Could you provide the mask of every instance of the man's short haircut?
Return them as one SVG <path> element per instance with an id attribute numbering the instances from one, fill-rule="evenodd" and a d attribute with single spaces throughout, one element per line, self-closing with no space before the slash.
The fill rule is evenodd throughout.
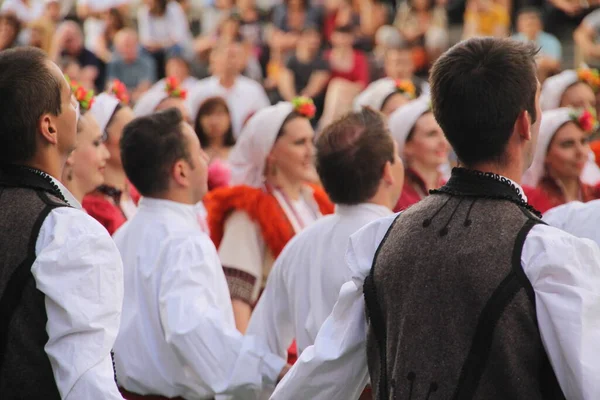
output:
<path id="1" fill-rule="evenodd" d="M 539 9 L 535 7 L 531 6 L 526 6 L 519 10 L 517 16 L 523 15 L 526 14 L 535 14 L 541 21 L 542 19 L 542 15 Z"/>
<path id="2" fill-rule="evenodd" d="M 37 148 L 36 144 L 40 120 L 45 113 L 57 116 L 61 113 L 61 82 L 52 74 L 46 54 L 37 48 L 27 47 L 0 51 L 0 162 L 7 163 L 20 163 L 28 161 L 36 154 Z"/>
<path id="3" fill-rule="evenodd" d="M 169 187 L 171 170 L 176 161 L 183 159 L 190 160 L 187 141 L 183 135 L 182 125 L 183 117 L 180 111 L 174 107 L 147 116 L 136 118 L 125 126 L 120 144 L 122 163 L 128 178 L 142 195 L 151 197 L 166 192 Z"/>
<path id="4" fill-rule="evenodd" d="M 533 123 L 537 118 L 535 102 L 537 86 L 535 59 L 538 50 L 531 44 L 519 42 L 509 39 L 475 38 L 457 44 L 440 57 L 433 66 L 430 79 L 432 104 L 435 117 L 461 162 L 468 166 L 483 162 L 506 163 L 505 150 L 518 116 L 522 111 L 527 111 Z"/>
<path id="5" fill-rule="evenodd" d="M 354 205 L 367 201 L 375 195 L 379 187 L 385 165 L 388 161 L 394 163 L 395 146 L 381 113 L 365 107 L 359 112 L 349 113 L 327 127 L 318 139 L 317 144 L 317 170 L 323 185 L 331 200 L 337 204 Z"/>

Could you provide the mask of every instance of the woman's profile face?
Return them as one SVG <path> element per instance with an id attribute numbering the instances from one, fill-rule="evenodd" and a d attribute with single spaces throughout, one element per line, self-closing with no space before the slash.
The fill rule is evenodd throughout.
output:
<path id="1" fill-rule="evenodd" d="M 276 141 L 267 160 L 267 164 L 276 168 L 276 173 L 285 176 L 288 181 L 297 182 L 316 182 L 318 178 L 314 163 L 315 157 L 315 148 L 313 143 L 314 131 L 308 119 L 299 117 L 287 121 L 283 128 L 283 134 Z"/>
<path id="2" fill-rule="evenodd" d="M 231 126 L 231 120 L 228 112 L 223 106 L 216 106 L 211 112 L 201 116 L 200 118 L 200 122 L 202 130 L 211 141 L 217 138 L 220 138 L 226 135 Z"/>
<path id="3" fill-rule="evenodd" d="M 579 178 L 588 159 L 589 148 L 588 141 L 588 135 L 573 122 L 569 122 L 558 129 L 550 143 L 546 157 L 545 164 L 547 173 L 552 177 L 559 179 L 577 179 Z"/>

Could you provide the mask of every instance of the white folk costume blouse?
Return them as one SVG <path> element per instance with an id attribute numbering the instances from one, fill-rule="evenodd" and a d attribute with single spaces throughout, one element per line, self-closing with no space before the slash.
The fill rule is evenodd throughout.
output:
<path id="1" fill-rule="evenodd" d="M 69 191 L 57 180 L 52 177 L 52 182 L 57 186 L 67 201 L 74 208 L 60 207 L 51 211 L 42 224 L 36 244 L 36 259 L 31 268 L 38 289 L 44 294 L 48 320 L 46 328 L 49 337 L 45 350 L 50 360 L 57 386 L 62 398 L 68 400 L 93 399 L 122 399 L 114 380 L 114 375 L 110 353 L 119 329 L 123 296 L 123 272 L 118 250 L 105 229 L 96 221 L 81 210 L 81 206 Z M 36 384 L 33 376 L 31 384 Z"/>
<path id="2" fill-rule="evenodd" d="M 521 257 L 523 269 L 532 286 L 536 296 L 536 312 L 543 343 L 557 378 L 566 398 L 570 400 L 594 400 L 600 398 L 600 387 L 597 383 L 597 378 L 600 373 L 600 286 L 600 251 L 595 243 L 586 239 L 580 239 L 553 227 L 538 224 L 532 228 L 525 241 Z M 271 399 L 276 400 L 288 399 L 343 400 L 358 398 L 368 379 L 366 344 L 367 326 L 363 289 L 363 282 L 369 274 L 377 248 L 396 217 L 392 216 L 369 224 L 351 237 L 345 261 L 352 272 L 352 279 L 343 285 L 333 311 L 320 330 L 314 345 L 304 351 L 293 368 L 277 387 Z"/>
<path id="3" fill-rule="evenodd" d="M 553 208 L 544 214 L 543 220 L 550 225 L 565 231 L 577 237 L 591 239 L 600 246 L 600 200 L 593 200 L 586 203 L 575 201 Z"/>
<path id="4" fill-rule="evenodd" d="M 113 236 L 124 261 L 125 298 L 121 326 L 115 345 L 115 364 L 119 385 L 129 392 L 195 399 L 211 398 L 218 394 L 230 394 L 244 400 L 244 393 L 249 390 L 260 390 L 265 386 L 274 385 L 285 361 L 270 352 L 263 341 L 253 336 L 244 336 L 236 330 L 230 297 L 225 277 L 215 247 L 198 225 L 194 206 L 159 199 L 141 198 L 138 213 Z"/>

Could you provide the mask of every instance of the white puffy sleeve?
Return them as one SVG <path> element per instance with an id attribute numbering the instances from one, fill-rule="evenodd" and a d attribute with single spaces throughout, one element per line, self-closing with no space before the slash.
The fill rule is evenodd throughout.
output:
<path id="1" fill-rule="evenodd" d="M 123 298 L 123 270 L 119 252 L 105 228 L 82 211 L 70 208 L 59 208 L 50 212 L 41 227 L 36 245 L 36 259 L 31 269 L 38 289 L 44 293 L 48 321 L 46 327 L 49 338 L 45 350 L 50 360 L 57 386 L 62 398 L 70 400 L 89 399 L 121 399 L 115 380 L 110 352 L 118 332 Z"/>
<path id="2" fill-rule="evenodd" d="M 566 398 L 570 400 L 594 400 L 600 398 L 600 339 L 600 251 L 595 243 L 587 239 L 580 239 L 558 229 L 544 225 L 537 225 L 532 228 L 525 242 L 521 259 L 524 271 L 533 286 L 535 294 L 537 317 L 542 340 L 557 378 Z"/>

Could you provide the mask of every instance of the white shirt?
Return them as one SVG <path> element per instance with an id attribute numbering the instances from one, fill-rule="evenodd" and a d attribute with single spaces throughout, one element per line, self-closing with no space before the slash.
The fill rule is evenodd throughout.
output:
<path id="1" fill-rule="evenodd" d="M 23 23 L 27 24 L 36 20 L 42 16 L 45 9 L 44 2 L 40 0 L 31 0 L 30 5 L 26 5 L 20 0 L 5 0 L 0 8 L 0 12 L 10 12 L 14 13 L 19 20 Z"/>
<path id="2" fill-rule="evenodd" d="M 211 398 L 220 393 L 234 394 L 242 398 L 244 391 L 259 389 L 266 385 L 273 385 L 286 361 L 269 352 L 265 343 L 253 336 L 243 336 L 236 330 L 228 287 L 214 245 L 197 224 L 195 206 L 144 197 L 140 201 L 137 214 L 115 233 L 114 237 L 124 262 L 125 297 L 121 329 L 115 343 L 115 362 L 119 384 L 129 391 L 140 394 L 150 394 L 191 399 Z"/>
<path id="3" fill-rule="evenodd" d="M 238 138 L 241 132 L 244 123 L 250 115 L 263 108 L 270 106 L 270 102 L 262 86 L 257 82 L 241 75 L 236 78 L 234 85 L 228 89 L 224 88 L 220 83 L 219 78 L 213 76 L 200 80 L 189 94 L 189 106 L 193 113 L 192 117 L 195 118 L 202 101 L 211 96 L 220 96 L 226 99 L 231 115 L 232 127 L 235 138 Z"/>
<path id="4" fill-rule="evenodd" d="M 586 239 L 579 239 L 556 228 L 539 224 L 532 228 L 525 241 L 521 257 L 523 269 L 535 291 L 537 317 L 543 343 L 561 387 L 568 400 L 596 400 L 600 398 L 600 386 L 596 383 L 600 372 L 600 287 L 600 251 L 595 243 Z M 392 216 L 369 224 L 351 237 L 345 261 L 352 272 L 352 280 L 343 285 L 338 300 L 331 314 L 321 328 L 314 344 L 303 352 L 295 365 L 276 389 L 271 399 L 345 400 L 358 398 L 368 379 L 366 344 L 367 327 L 363 289 L 363 283 L 370 271 L 376 250 L 396 216 Z"/>
<path id="5" fill-rule="evenodd" d="M 546 212 L 543 217 L 544 221 L 550 225 L 565 231 L 577 237 L 591 239 L 600 245 L 600 200 L 595 200 L 585 203 L 577 201 L 570 202 L 554 208 Z"/>
<path id="6" fill-rule="evenodd" d="M 295 337 L 299 353 L 313 343 L 321 326 L 331 312 L 338 296 L 341 286 L 352 278 L 351 272 L 343 262 L 349 237 L 368 223 L 392 213 L 387 207 L 366 203 L 353 206 L 337 205 L 335 214 L 323 217 L 293 238 L 286 246 L 276 261 L 268 279 L 266 287 L 252 315 L 247 332 L 265 338 L 272 352 L 284 357 L 291 342 Z"/>
<path id="7" fill-rule="evenodd" d="M 51 211 L 42 224 L 36 244 L 36 259 L 31 268 L 38 289 L 44 294 L 48 321 L 46 327 L 49 339 L 45 347 L 61 398 L 69 400 L 92 399 L 122 399 L 115 383 L 110 352 L 118 332 L 123 298 L 123 270 L 118 251 L 105 228 L 84 212 L 76 208 L 60 207 Z M 52 179 L 69 202 L 75 199 L 59 181 Z"/>
<path id="8" fill-rule="evenodd" d="M 189 26 L 188 20 L 180 4 L 174 1 L 167 3 L 165 14 L 159 17 L 150 14 L 150 8 L 146 5 L 142 5 L 139 9 L 137 14 L 138 18 L 138 30 L 141 43 L 156 42 L 163 44 L 169 42 L 173 42 L 178 45 L 185 46 L 192 38 Z"/>

